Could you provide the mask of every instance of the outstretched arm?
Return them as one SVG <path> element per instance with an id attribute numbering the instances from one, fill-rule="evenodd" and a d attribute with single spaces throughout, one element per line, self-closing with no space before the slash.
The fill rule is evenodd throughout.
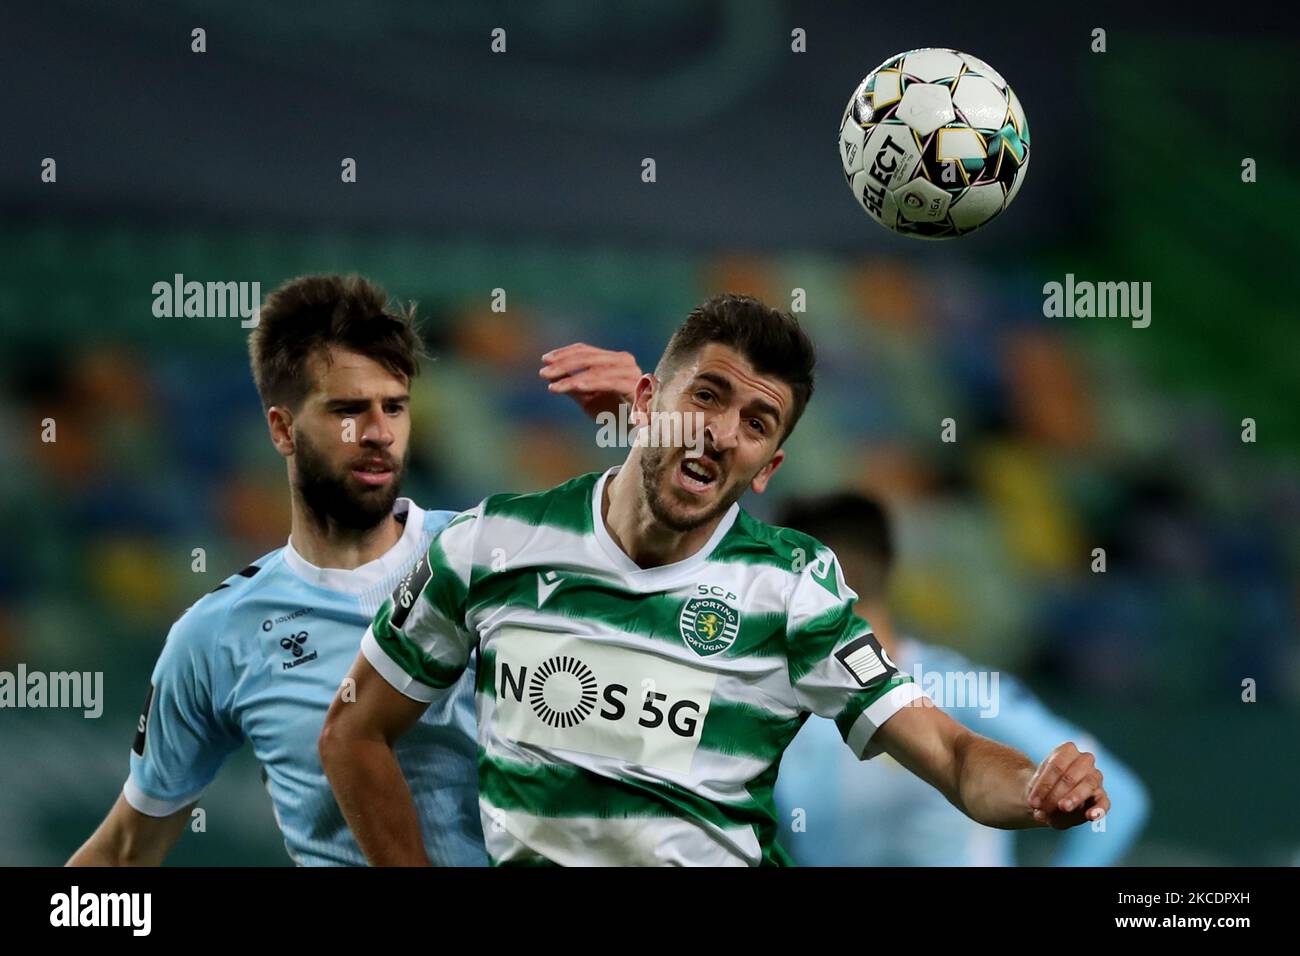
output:
<path id="1" fill-rule="evenodd" d="M 976 822 L 1003 830 L 1046 826 L 1063 830 L 1100 817 L 1111 807 L 1092 754 L 1079 752 L 1073 743 L 1060 744 L 1037 768 L 1019 751 L 973 733 L 923 699 L 896 712 L 876 731 L 879 744 L 905 767 L 943 793 L 951 803 Z"/>
<path id="2" fill-rule="evenodd" d="M 1105 789 L 1119 809 L 1106 814 L 1104 827 L 1077 827 L 1066 833 L 1056 842 L 1050 864 L 1058 866 L 1108 866 L 1118 864 L 1132 848 L 1141 834 L 1149 812 L 1150 800 L 1146 789 L 1137 774 L 1114 754 L 1101 746 L 1086 729 L 1053 712 L 1026 686 L 1013 676 L 1003 672 L 1000 683 L 1000 706 L 987 713 L 972 707 L 949 712 L 967 728 L 1022 751 L 1034 761 L 1044 759 L 1062 739 L 1075 741 L 1080 748 L 1091 751 L 1105 768 Z"/>

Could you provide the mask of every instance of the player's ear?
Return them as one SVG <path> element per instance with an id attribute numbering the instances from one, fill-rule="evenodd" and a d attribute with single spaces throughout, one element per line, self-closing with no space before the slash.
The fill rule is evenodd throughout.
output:
<path id="1" fill-rule="evenodd" d="M 282 406 L 271 406 L 266 413 L 268 428 L 274 446 L 282 456 L 287 457 L 294 452 L 293 428 L 293 417 L 291 412 Z"/>
<path id="2" fill-rule="evenodd" d="M 751 489 L 757 494 L 762 494 L 772 476 L 780 466 L 785 457 L 784 449 L 779 449 L 772 458 L 759 472 L 751 482 Z"/>
<path id="3" fill-rule="evenodd" d="M 631 420 L 632 426 L 648 425 L 650 420 L 650 405 L 659 387 L 659 382 L 652 373 L 643 373 L 638 381 L 635 389 Z"/>

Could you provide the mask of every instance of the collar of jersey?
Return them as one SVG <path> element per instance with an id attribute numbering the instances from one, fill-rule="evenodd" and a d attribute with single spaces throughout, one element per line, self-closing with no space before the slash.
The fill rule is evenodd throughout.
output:
<path id="1" fill-rule="evenodd" d="M 715 548 L 732 527 L 739 513 L 739 504 L 734 502 L 724 515 L 710 538 L 698 551 L 686 558 L 671 564 L 645 569 L 639 567 L 614 541 L 607 530 L 601 510 L 605 484 L 622 466 L 613 466 L 600 477 L 593 488 L 591 503 L 594 535 L 601 549 L 613 563 L 616 571 L 635 580 L 637 584 L 649 587 L 661 586 L 698 570 L 706 561 Z"/>
<path id="2" fill-rule="evenodd" d="M 409 567 L 418 558 L 425 517 L 424 512 L 409 499 L 401 496 L 394 504 L 393 515 L 406 514 L 404 531 L 399 539 L 388 551 L 371 561 L 354 569 L 321 568 L 310 563 L 297 552 L 290 538 L 284 549 L 284 560 L 291 572 L 308 583 L 327 590 L 352 594 L 362 594 L 389 578 L 395 572 Z"/>

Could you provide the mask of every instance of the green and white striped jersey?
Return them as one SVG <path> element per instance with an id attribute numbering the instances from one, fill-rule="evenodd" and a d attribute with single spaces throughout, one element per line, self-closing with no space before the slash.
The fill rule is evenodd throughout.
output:
<path id="1" fill-rule="evenodd" d="M 670 565 L 641 570 L 611 539 L 601 514 L 603 489 L 614 468 L 532 495 L 494 495 L 450 522 L 378 613 L 363 639 L 362 652 L 383 677 L 406 696 L 425 701 L 458 678 L 476 645 L 480 654 L 477 685 L 480 807 L 488 854 L 497 864 L 778 864 L 788 861 L 776 841 L 779 824 L 772 795 L 781 756 L 811 712 L 835 720 L 846 743 L 861 758 L 873 756 L 873 733 L 888 718 L 924 693 L 897 669 L 852 607 L 854 599 L 832 554 L 811 537 L 761 523 L 733 504 L 710 539 L 695 555 Z"/>

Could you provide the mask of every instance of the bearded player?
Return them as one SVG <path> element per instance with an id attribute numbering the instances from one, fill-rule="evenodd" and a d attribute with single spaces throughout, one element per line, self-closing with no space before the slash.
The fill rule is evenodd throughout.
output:
<path id="1" fill-rule="evenodd" d="M 300 865 L 361 864 L 365 862 L 334 800 L 317 757 L 316 743 L 326 711 L 377 608 L 454 512 L 424 510 L 398 493 L 407 463 L 410 426 L 409 388 L 422 353 L 411 310 L 391 307 L 383 290 L 363 278 L 322 275 L 295 279 L 269 295 L 250 339 L 251 366 L 273 445 L 286 462 L 293 519 L 287 545 L 256 560 L 189 608 L 173 626 L 154 670 L 123 790 L 103 823 L 69 861 L 73 865 L 160 865 L 189 822 L 191 810 L 228 756 L 248 740 L 261 764 L 289 856 Z M 478 815 L 472 665 L 461 678 L 429 697 L 433 704 L 396 750 L 395 758 L 419 791 L 416 807 L 423 829 L 422 854 L 439 865 L 486 863 Z M 593 414 L 630 392 L 639 373 L 631 356 L 576 344 L 546 355 L 553 392 L 569 394 Z"/>
<path id="2" fill-rule="evenodd" d="M 772 794 L 782 753 L 810 715 L 835 721 L 843 742 L 861 759 L 886 751 L 974 820 L 998 828 L 1069 827 L 1102 817 L 1110 805 L 1091 755 L 1063 742 L 1037 767 L 1019 751 L 977 735 L 943 714 L 889 658 L 860 617 L 834 555 L 809 536 L 759 523 L 737 505 L 746 488 L 761 494 L 787 456 L 782 448 L 813 393 L 813 346 L 793 317 L 747 297 L 727 295 L 702 303 L 673 335 L 655 371 L 637 383 L 634 412 L 642 423 L 664 416 L 695 416 L 703 425 L 703 455 L 681 448 L 634 446 L 621 467 L 577 478 L 540 494 L 493 496 L 450 522 L 375 617 L 351 671 L 356 697 L 335 696 L 318 745 L 323 765 L 360 847 L 373 864 L 427 864 L 417 803 L 427 782 L 406 778 L 393 746 L 462 675 L 476 648 L 480 807 L 488 854 L 496 864 L 767 864 L 787 862 L 776 841 L 778 822 Z"/>

